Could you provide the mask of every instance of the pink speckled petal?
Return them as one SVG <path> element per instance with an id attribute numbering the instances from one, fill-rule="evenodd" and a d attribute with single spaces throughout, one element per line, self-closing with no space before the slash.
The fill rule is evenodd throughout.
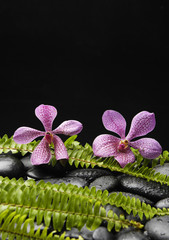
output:
<path id="1" fill-rule="evenodd" d="M 115 156 L 115 159 L 118 161 L 122 168 L 126 166 L 125 165 L 129 163 L 133 163 L 135 161 L 135 157 L 133 153 L 129 148 L 128 151 L 124 152 L 120 152 L 116 155 L 118 156 Z"/>
<path id="2" fill-rule="evenodd" d="M 55 119 L 57 115 L 57 111 L 55 107 L 48 105 L 47 105 L 42 104 L 38 106 L 35 110 L 35 114 L 37 118 L 41 121 L 46 131 L 51 131 L 52 129 L 53 120 Z"/>
<path id="3" fill-rule="evenodd" d="M 138 149 L 140 153 L 144 158 L 151 159 L 157 158 L 161 153 L 162 152 L 162 148 L 160 144 L 154 139 L 150 138 L 143 138 L 136 141 L 132 142 L 130 142 L 130 146 L 131 146 L 136 149 Z"/>
<path id="4" fill-rule="evenodd" d="M 44 132 L 40 131 L 37 130 L 29 127 L 21 127 L 17 129 L 14 134 L 13 138 L 16 143 L 21 144 L 26 144 L 32 141 L 36 138 L 40 136 L 44 136 L 45 134 Z"/>
<path id="5" fill-rule="evenodd" d="M 117 148 L 120 141 L 120 139 L 112 135 L 106 134 L 102 134 L 95 138 L 94 142 L 93 143 L 93 151 L 96 156 L 102 157 L 106 157 L 115 156 L 117 153 Z"/>
<path id="6" fill-rule="evenodd" d="M 102 117 L 102 120 L 105 128 L 110 131 L 117 133 L 121 138 L 125 138 L 126 122 L 124 118 L 119 112 L 112 110 L 108 110 L 106 111 L 105 111 Z"/>
<path id="7" fill-rule="evenodd" d="M 61 124 L 54 130 L 52 132 L 55 134 L 61 134 L 68 135 L 70 136 L 75 135 L 81 132 L 83 127 L 83 126 L 79 121 L 73 120 L 67 120 L 69 121 L 65 121 Z"/>
<path id="8" fill-rule="evenodd" d="M 147 133 L 151 132 L 154 128 L 156 123 L 155 118 L 155 117 L 154 113 L 152 113 L 145 111 L 143 111 L 139 113 L 133 118 L 129 132 L 126 138 L 128 140 L 130 140 L 137 137 L 146 135 Z"/>
<path id="9" fill-rule="evenodd" d="M 32 154 L 31 159 L 30 159 L 32 164 L 35 165 L 45 164 L 49 163 L 49 162 L 51 158 L 51 154 L 48 142 L 46 141 L 45 137 L 44 137 L 35 149 Z"/>
<path id="10" fill-rule="evenodd" d="M 57 160 L 63 159 L 67 159 L 69 158 L 68 155 L 67 150 L 63 142 L 60 137 L 59 137 L 55 135 L 53 136 L 53 140 L 55 151 L 55 155 Z"/>

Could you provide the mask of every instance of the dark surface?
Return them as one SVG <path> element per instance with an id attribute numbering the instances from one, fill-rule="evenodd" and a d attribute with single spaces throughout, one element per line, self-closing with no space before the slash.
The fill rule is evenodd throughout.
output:
<path id="1" fill-rule="evenodd" d="M 157 139 L 164 149 L 169 149 L 168 142 L 169 129 L 168 124 L 168 87 L 169 71 L 168 67 L 169 53 L 169 39 L 168 35 L 169 15 L 169 3 L 165 0 L 145 0 L 93 1 L 71 1 L 67 0 L 47 1 L 7 1 L 1 0 L 0 5 L 0 15 L 1 65 L 0 69 L 1 89 L 1 116 L 0 120 L 1 128 L 1 136 L 5 133 L 12 135 L 17 128 L 24 125 L 36 128 L 43 129 L 40 123 L 34 115 L 34 109 L 41 103 L 54 105 L 58 110 L 58 116 L 54 124 L 54 128 L 66 119 L 76 119 L 82 122 L 84 126 L 83 132 L 79 136 L 79 141 L 92 143 L 95 137 L 99 134 L 107 132 L 102 125 L 101 118 L 104 111 L 108 109 L 113 109 L 122 113 L 127 120 L 129 129 L 131 119 L 140 111 L 144 110 L 155 112 L 157 121 L 156 129 L 149 136 Z"/>

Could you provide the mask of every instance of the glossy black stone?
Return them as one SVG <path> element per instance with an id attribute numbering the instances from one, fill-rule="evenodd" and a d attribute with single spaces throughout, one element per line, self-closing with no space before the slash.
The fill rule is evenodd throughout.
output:
<path id="1" fill-rule="evenodd" d="M 23 164 L 25 169 L 25 171 L 27 171 L 33 167 L 33 166 L 30 160 L 31 155 L 29 155 L 31 154 L 27 155 L 21 158 L 20 160 Z"/>
<path id="2" fill-rule="evenodd" d="M 115 239 L 118 240 L 151 240 L 146 236 L 141 232 L 141 231 L 133 229 L 134 228 L 127 228 L 129 229 L 124 229 L 120 231 L 117 235 Z"/>
<path id="3" fill-rule="evenodd" d="M 127 176 L 122 176 L 120 180 L 120 184 L 123 189 L 128 192 L 135 193 L 146 197 L 147 198 L 152 200 L 153 201 L 157 201 L 166 197 L 169 196 L 169 186 L 165 185 L 161 185 L 160 183 L 151 181 L 148 181 L 145 179 L 135 177 L 125 175 Z"/>
<path id="4" fill-rule="evenodd" d="M 169 216 L 167 215 L 165 216 L 161 216 L 155 217 L 148 221 L 145 226 L 145 229 L 150 237 L 151 238 L 154 240 L 168 240 L 169 238 Z"/>
<path id="5" fill-rule="evenodd" d="M 156 208 L 169 208 L 169 198 L 164 198 L 166 199 L 163 199 L 157 202 L 155 205 Z"/>
<path id="6" fill-rule="evenodd" d="M 92 182 L 90 183 L 89 188 L 93 187 L 94 186 L 95 186 L 97 191 L 99 189 L 103 191 L 106 190 L 110 191 L 112 190 L 118 185 L 118 181 L 116 177 L 112 176 L 103 176 L 98 178 L 97 178 Z"/>
<path id="7" fill-rule="evenodd" d="M 169 163 L 164 163 L 164 165 L 159 165 L 161 164 L 158 165 L 154 168 L 156 172 L 160 172 L 162 174 L 169 176 Z"/>
<path id="8" fill-rule="evenodd" d="M 65 174 L 65 169 L 59 162 L 59 160 L 53 168 L 51 165 L 41 164 L 43 165 L 32 166 L 32 168 L 30 168 L 27 172 L 27 176 L 31 178 L 33 178 L 37 180 L 43 179 L 54 178 L 63 177 Z"/>
<path id="9" fill-rule="evenodd" d="M 77 185 L 79 187 L 83 187 L 87 186 L 87 181 L 84 179 L 77 177 L 64 177 L 62 178 L 50 178 L 42 179 L 43 181 L 47 183 L 47 182 L 51 182 L 53 184 L 58 184 L 65 183 L 66 185 L 70 183 L 70 184 L 75 185 Z M 37 183 L 39 182 L 38 180 Z"/>
<path id="10" fill-rule="evenodd" d="M 79 177 L 87 179 L 87 181 L 92 181 L 99 177 L 104 176 L 108 176 L 112 175 L 112 172 L 108 170 L 104 169 L 99 169 L 96 168 L 92 169 L 77 169 L 70 171 L 65 175 L 68 176 L 75 177 Z"/>
<path id="11" fill-rule="evenodd" d="M 26 173 L 25 174 L 24 166 L 21 161 L 12 155 L 0 155 L 0 176 L 12 178 L 17 178 L 24 177 Z"/>
<path id="12" fill-rule="evenodd" d="M 100 226 L 102 227 L 97 228 L 93 233 L 92 239 L 95 240 L 111 240 L 115 239 L 112 232 L 109 232 L 106 227 Z"/>

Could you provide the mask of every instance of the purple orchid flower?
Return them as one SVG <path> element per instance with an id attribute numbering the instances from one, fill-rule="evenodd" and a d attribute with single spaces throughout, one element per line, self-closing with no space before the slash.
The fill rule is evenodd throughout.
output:
<path id="1" fill-rule="evenodd" d="M 33 152 L 31 158 L 31 162 L 34 166 L 35 165 L 45 164 L 49 162 L 51 158 L 50 144 L 52 143 L 54 144 L 55 156 L 57 160 L 64 159 L 68 159 L 68 154 L 65 146 L 63 142 L 60 137 L 59 137 L 55 134 L 62 134 L 71 136 L 77 134 L 81 131 L 83 127 L 81 123 L 80 122 L 75 120 L 71 120 L 65 121 L 56 128 L 57 129 L 52 130 L 52 126 L 53 122 L 57 115 L 57 111 L 55 107 L 48 105 L 43 105 L 43 104 L 38 106 L 35 110 L 35 114 L 37 118 L 41 121 L 45 129 L 45 131 L 41 131 L 28 127 L 21 127 L 16 130 L 14 134 L 13 138 L 16 143 L 22 144 L 26 144 L 32 141 L 36 138 L 40 136 L 44 136 L 40 143 L 38 145 Z"/>
<path id="2" fill-rule="evenodd" d="M 129 132 L 125 138 L 126 123 L 125 119 L 119 112 L 112 110 L 108 110 L 103 113 L 102 119 L 104 127 L 108 130 L 114 132 L 120 136 L 120 138 L 107 134 L 103 134 L 96 137 L 93 143 L 93 151 L 96 156 L 103 157 L 108 157 L 113 156 L 119 163 L 123 168 L 127 163 L 134 162 L 135 158 L 133 153 L 130 148 L 130 146 L 134 148 L 139 150 L 140 154 L 145 158 L 150 159 L 157 158 L 161 154 L 162 150 L 161 146 L 155 139 L 149 138 L 144 138 L 134 141 L 130 141 L 137 137 L 143 136 L 150 132 L 154 129 L 156 122 L 154 113 L 146 112 L 148 111 L 143 111 L 139 113 L 133 118 Z"/>

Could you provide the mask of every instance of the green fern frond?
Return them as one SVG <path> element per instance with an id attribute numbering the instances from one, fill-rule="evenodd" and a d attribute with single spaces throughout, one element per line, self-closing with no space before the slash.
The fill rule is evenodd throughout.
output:
<path id="1" fill-rule="evenodd" d="M 135 198 L 125 197 L 121 192 L 120 194 L 114 193 L 109 194 L 107 190 L 103 192 L 100 190 L 96 191 L 95 186 L 92 189 L 79 187 L 69 184 L 67 185 L 63 183 L 59 185 L 57 184 L 44 183 L 43 180 L 36 185 L 35 181 L 31 180 L 24 181 L 20 178 L 18 181 L 14 179 L 10 180 L 6 178 L 1 177 L 0 182 L 0 210 L 3 211 L 9 209 L 21 214 L 26 214 L 31 218 L 35 219 L 41 225 L 43 218 L 47 227 L 51 224 L 52 215 L 56 221 L 52 222 L 55 229 L 61 231 L 65 221 L 67 221 L 66 225 L 67 229 L 74 227 L 82 228 L 85 222 L 90 229 L 96 228 L 98 223 L 100 225 L 103 220 L 107 221 L 109 224 L 109 230 L 112 223 L 118 231 L 116 224 L 122 227 L 133 224 L 121 218 L 117 219 L 116 215 L 111 215 L 111 212 L 107 215 L 106 214 L 104 206 L 108 204 L 123 208 L 129 215 L 132 211 L 134 217 L 137 213 L 142 221 L 144 215 L 148 219 L 150 219 L 156 215 L 169 215 L 169 209 L 157 209 Z M 134 223 L 134 227 L 142 227 L 138 223 Z M 109 219 L 110 215 L 114 219 Z"/>
<path id="2" fill-rule="evenodd" d="M 16 180 L 16 179 L 9 180 L 11 179 L 0 177 L 0 216 L 5 211 L 16 212 L 16 215 L 25 216 L 37 222 L 38 225 L 44 223 L 46 227 L 49 227 L 52 222 L 53 228 L 58 231 L 61 231 L 66 222 L 66 229 L 69 230 L 73 227 L 80 229 L 85 225 L 91 230 L 93 230 L 100 226 L 103 220 L 107 222 L 107 227 L 110 232 L 114 227 L 117 232 L 123 227 L 133 226 L 137 228 L 142 228 L 143 226 L 141 223 L 127 220 L 123 215 L 118 216 L 110 210 L 106 214 L 105 205 L 110 204 L 118 207 L 122 207 L 128 214 L 133 213 L 134 216 L 138 215 L 142 221 L 144 215 L 148 219 L 152 218 L 156 215 L 162 216 L 165 215 L 169 215 L 169 209 L 165 208 L 161 209 L 153 207 L 137 199 L 124 196 L 122 193 L 109 193 L 106 189 L 103 193 L 101 190 L 96 191 L 94 186 L 91 190 L 87 187 L 84 188 L 69 184 L 67 185 L 63 183 L 58 185 L 58 184 L 45 183 L 41 180 L 38 184 L 33 180 L 24 181 L 23 179 Z"/>
<path id="3" fill-rule="evenodd" d="M 49 195 L 45 198 L 49 200 L 50 203 L 57 192 L 57 196 L 60 196 L 60 199 L 63 199 L 66 195 L 68 199 L 76 199 L 76 200 L 84 198 L 88 201 L 94 206 L 94 204 L 99 203 L 103 207 L 108 204 L 118 207 L 123 208 L 128 214 L 133 213 L 134 216 L 138 214 L 138 215 L 142 221 L 144 215 L 148 221 L 150 219 L 156 215 L 169 215 L 169 209 L 163 209 L 163 210 L 150 206 L 150 205 L 140 201 L 139 199 L 127 197 L 120 193 L 113 193 L 109 194 L 107 190 L 103 191 L 99 190 L 96 190 L 95 186 L 90 189 L 88 187 L 82 188 L 75 185 L 69 184 L 67 185 L 63 183 L 59 184 L 51 184 L 50 182 L 46 183 L 42 180 L 36 185 L 36 183 L 34 180 L 30 180 L 24 181 L 21 177 L 19 180 L 0 177 L 0 187 L 2 195 L 1 200 L 5 208 L 5 204 L 4 203 L 6 198 L 4 200 L 3 194 L 8 194 L 10 190 L 10 196 L 8 202 L 14 201 L 11 203 L 21 203 L 16 199 L 20 198 L 23 189 L 25 189 L 24 195 L 26 199 L 24 203 L 27 206 L 25 211 L 29 214 L 29 207 L 28 207 L 32 197 L 28 194 L 32 194 L 39 195 L 43 196 L 42 191 L 45 192 L 49 191 Z M 15 193 L 18 188 L 22 190 L 18 190 L 18 198 Z M 51 208 L 50 204 L 48 208 Z M 14 205 L 10 205 L 11 207 Z M 24 205 L 23 208 L 24 210 Z"/>
<path id="4" fill-rule="evenodd" d="M 0 154 L 2 153 L 6 153 L 10 151 L 14 154 L 20 152 L 23 156 L 27 153 L 29 152 L 32 153 L 36 146 L 39 144 L 40 140 L 38 141 L 36 141 L 36 140 L 28 144 L 17 144 L 13 139 L 13 137 L 7 138 L 9 137 L 5 134 L 1 139 L 0 137 Z"/>
<path id="5" fill-rule="evenodd" d="M 4 211 L 0 213 L 0 235 L 2 240 L 10 239 L 11 240 L 17 239 L 17 240 L 21 239 L 30 240 L 75 240 L 75 238 L 73 238 L 65 237 L 65 233 L 64 232 L 61 236 L 56 234 L 56 231 L 51 231 L 53 232 L 48 233 L 49 229 L 48 227 L 43 227 L 42 229 L 40 225 L 39 228 L 35 230 L 34 222 L 33 219 L 29 218 L 25 215 L 18 214 L 14 211 L 12 212 L 7 209 L 7 210 Z M 78 239 L 79 240 L 83 240 L 83 239 L 80 235 Z"/>
<path id="6" fill-rule="evenodd" d="M 40 227 L 35 231 L 34 223 L 33 219 L 29 218 L 25 218 L 28 216 L 24 215 L 18 214 L 14 211 L 12 212 L 7 209 L 0 214 L 0 233 L 2 240 L 10 239 L 11 240 L 18 238 L 16 239 L 20 239 L 31 240 L 29 239 L 36 240 L 45 240 L 43 239 L 50 240 L 48 239 L 55 240 L 60 239 L 60 236 L 56 235 L 54 235 L 55 233 L 55 231 L 52 232 L 48 234 L 48 229 L 46 226 L 41 232 L 41 227 Z"/>
<path id="7" fill-rule="evenodd" d="M 70 185 L 61 184 L 59 185 L 55 184 L 51 186 L 50 184 L 42 183 L 36 185 L 27 183 L 22 185 L 20 179 L 20 184 L 15 184 L 14 180 L 8 180 L 8 182 L 6 177 L 3 182 L 1 177 L 0 192 L 0 214 L 5 210 L 15 211 L 18 214 L 25 215 L 30 218 L 37 222 L 38 225 L 44 221 L 46 227 L 48 227 L 52 222 L 54 230 L 61 231 L 66 221 L 66 229 L 69 230 L 73 227 L 80 229 L 85 225 L 91 230 L 93 230 L 100 226 L 103 220 L 107 221 L 109 232 L 114 227 L 116 231 L 120 231 L 121 228 L 129 226 L 133 226 L 137 228 L 142 228 L 141 223 L 133 221 L 129 221 L 122 216 L 119 217 L 110 210 L 107 214 L 105 208 L 103 205 L 103 201 L 99 200 L 101 196 L 101 192 L 96 192 L 96 189 L 94 188 L 90 190 L 86 187 L 85 189 L 69 184 Z M 107 198 L 104 192 L 102 198 Z"/>

